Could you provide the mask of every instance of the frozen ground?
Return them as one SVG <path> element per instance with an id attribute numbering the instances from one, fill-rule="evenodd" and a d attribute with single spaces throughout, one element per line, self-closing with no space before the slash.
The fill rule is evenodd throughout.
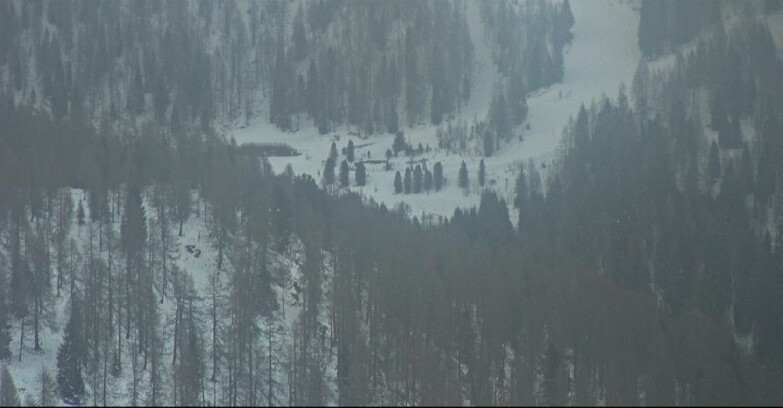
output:
<path id="1" fill-rule="evenodd" d="M 640 58 L 637 42 L 638 16 L 635 3 L 601 0 L 572 2 L 575 24 L 572 30 L 575 36 L 571 45 L 565 49 L 565 80 L 528 96 L 530 130 L 525 130 L 523 143 L 515 139 L 485 160 L 488 184 L 508 202 L 513 202 L 514 184 L 520 163 L 535 162 L 544 178 L 560 144 L 563 129 L 582 103 L 586 105 L 604 95 L 615 97 L 622 82 L 629 86 Z M 401 156 L 391 160 L 393 170 L 385 171 L 382 165 L 369 165 L 367 186 L 349 188 L 390 207 L 403 202 L 411 207 L 411 216 L 420 216 L 424 213 L 451 217 L 456 207 L 470 207 L 478 204 L 480 196 L 476 180 L 480 154 L 454 154 L 437 148 L 436 126 L 425 125 L 402 129 L 408 141 L 415 147 L 420 143 L 425 147 L 429 145 L 433 150 L 424 154 L 430 169 L 437 160 L 442 162 L 448 185 L 439 192 L 394 195 L 393 182 L 396 170 L 404 173 L 407 159 Z M 339 152 L 351 138 L 357 147 L 357 158 L 383 159 L 393 140 L 393 135 L 376 135 L 365 139 L 347 134 L 349 129 L 341 128 L 331 135 L 321 136 L 309 125 L 294 133 L 282 132 L 262 119 L 246 127 L 228 132 L 239 144 L 251 142 L 285 142 L 301 152 L 302 156 L 270 158 L 270 162 L 275 172 L 281 172 L 289 162 L 296 174 L 307 173 L 319 180 L 332 141 L 336 141 Z M 468 20 L 477 60 L 473 96 L 459 116 L 470 124 L 475 116 L 481 120 L 486 114 L 496 73 L 483 34 L 483 26 L 476 2 L 468 2 Z M 459 167 L 463 159 L 467 164 L 471 186 L 467 194 L 458 188 L 456 181 Z M 515 211 L 509 211 L 515 219 Z"/>

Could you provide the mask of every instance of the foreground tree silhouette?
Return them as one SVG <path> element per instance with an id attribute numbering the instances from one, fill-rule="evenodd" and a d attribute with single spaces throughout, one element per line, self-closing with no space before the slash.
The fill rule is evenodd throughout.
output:
<path id="1" fill-rule="evenodd" d="M 81 369 L 81 363 L 78 355 L 77 342 L 81 336 L 79 334 L 80 329 L 83 325 L 82 311 L 82 307 L 78 297 L 74 296 L 72 300 L 71 311 L 71 315 L 64 332 L 63 341 L 58 349 L 57 358 L 57 382 L 60 394 L 66 403 L 76 405 L 80 404 L 85 392 Z"/>
<path id="2" fill-rule="evenodd" d="M 0 373 L 0 406 L 19 406 L 20 402 L 16 387 L 8 369 L 4 364 Z"/>

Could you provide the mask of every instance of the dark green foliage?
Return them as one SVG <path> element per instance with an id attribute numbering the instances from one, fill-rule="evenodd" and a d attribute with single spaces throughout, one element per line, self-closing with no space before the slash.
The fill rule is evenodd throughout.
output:
<path id="1" fill-rule="evenodd" d="M 349 140 L 346 150 L 346 158 L 348 162 L 353 163 L 354 161 L 355 148 L 352 140 Z"/>
<path id="2" fill-rule="evenodd" d="M 458 177 L 458 186 L 463 189 L 467 189 L 469 185 L 468 173 L 467 169 L 466 164 L 463 160 L 460 166 Z"/>
<path id="3" fill-rule="evenodd" d="M 482 159 L 479 164 L 477 179 L 480 187 L 484 187 L 485 183 L 486 172 L 484 160 Z"/>
<path id="4" fill-rule="evenodd" d="M 323 176 L 323 184 L 327 186 L 334 184 L 335 180 L 335 159 L 330 156 L 327 160 L 324 167 Z"/>
<path id="5" fill-rule="evenodd" d="M 415 194 L 421 193 L 422 189 L 423 177 L 423 173 L 421 165 L 416 165 L 415 170 L 414 168 L 413 175 L 412 192 Z"/>
<path id="6" fill-rule="evenodd" d="M 339 178 L 340 186 L 344 187 L 348 187 L 350 179 L 349 178 L 349 166 L 347 161 L 344 159 L 341 163 L 339 173 Z"/>
<path id="7" fill-rule="evenodd" d="M 431 172 L 427 169 L 424 173 L 424 178 L 423 187 L 425 191 L 429 192 L 433 187 L 433 176 Z"/>
<path id="8" fill-rule="evenodd" d="M 666 6 L 665 2 L 646 0 L 641 1 L 639 31 L 638 35 L 639 47 L 643 55 L 648 56 L 655 56 L 659 55 L 665 51 L 665 44 L 664 44 L 666 32 L 665 24 L 666 18 Z"/>
<path id="9" fill-rule="evenodd" d="M 82 336 L 83 319 L 81 302 L 78 297 L 74 296 L 71 303 L 71 313 L 63 335 L 63 340 L 57 352 L 57 382 L 60 395 L 66 403 L 73 404 L 80 404 L 85 393 L 85 389 L 84 382 L 82 378 L 82 362 L 80 355 L 79 347 L 84 346 Z"/>
<path id="10" fill-rule="evenodd" d="M 366 179 L 367 175 L 365 165 L 360 162 L 356 164 L 355 169 L 355 181 L 357 186 L 364 186 L 366 183 Z"/>
<path id="11" fill-rule="evenodd" d="M 11 358 L 11 335 L 10 330 L 11 328 L 5 310 L 0 310 L 0 361 L 7 360 Z"/>
<path id="12" fill-rule="evenodd" d="M 780 0 L 765 0 L 764 3 L 764 12 L 769 14 L 774 13 L 780 11 L 782 5 L 783 5 Z"/>
<path id="13" fill-rule="evenodd" d="M 399 194 L 403 192 L 403 184 L 401 175 L 399 171 L 397 171 L 395 175 L 394 182 L 394 189 L 396 194 Z"/>
<path id="14" fill-rule="evenodd" d="M 652 0 L 643 0 L 641 4 L 638 37 L 639 46 L 642 53 L 646 58 L 655 57 L 672 50 L 676 47 L 687 42 L 699 32 L 720 20 L 720 2 L 663 2 Z"/>
<path id="15" fill-rule="evenodd" d="M 514 206 L 518 209 L 522 209 L 528 197 L 528 188 L 527 181 L 525 175 L 524 168 L 520 168 L 520 172 L 516 179 L 515 188 L 515 195 Z"/>
<path id="16" fill-rule="evenodd" d="M 443 168 L 441 162 L 436 162 L 433 167 L 433 185 L 435 190 L 438 191 L 442 188 L 444 183 L 443 172 Z"/>
<path id="17" fill-rule="evenodd" d="M 404 138 L 404 134 L 401 132 L 396 132 L 392 147 L 393 152 L 395 156 L 401 151 L 403 151 L 406 149 L 407 145 Z"/>

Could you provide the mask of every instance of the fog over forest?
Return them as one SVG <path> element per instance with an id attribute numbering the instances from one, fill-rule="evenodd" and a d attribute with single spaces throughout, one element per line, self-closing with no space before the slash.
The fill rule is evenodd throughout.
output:
<path id="1" fill-rule="evenodd" d="M 783 0 L 419 0 L 223 0 L 0 0 L 0 406 L 522 405 L 526 406 L 617 405 L 783 405 Z"/>

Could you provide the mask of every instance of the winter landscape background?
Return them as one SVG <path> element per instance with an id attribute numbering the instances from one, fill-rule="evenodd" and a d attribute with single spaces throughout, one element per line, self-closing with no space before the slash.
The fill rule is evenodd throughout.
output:
<path id="1" fill-rule="evenodd" d="M 783 400 L 783 178 L 783 5 L 780 1 L 367 1 L 31 1 L 0 1 L 0 313 L 0 405 L 780 405 Z"/>

